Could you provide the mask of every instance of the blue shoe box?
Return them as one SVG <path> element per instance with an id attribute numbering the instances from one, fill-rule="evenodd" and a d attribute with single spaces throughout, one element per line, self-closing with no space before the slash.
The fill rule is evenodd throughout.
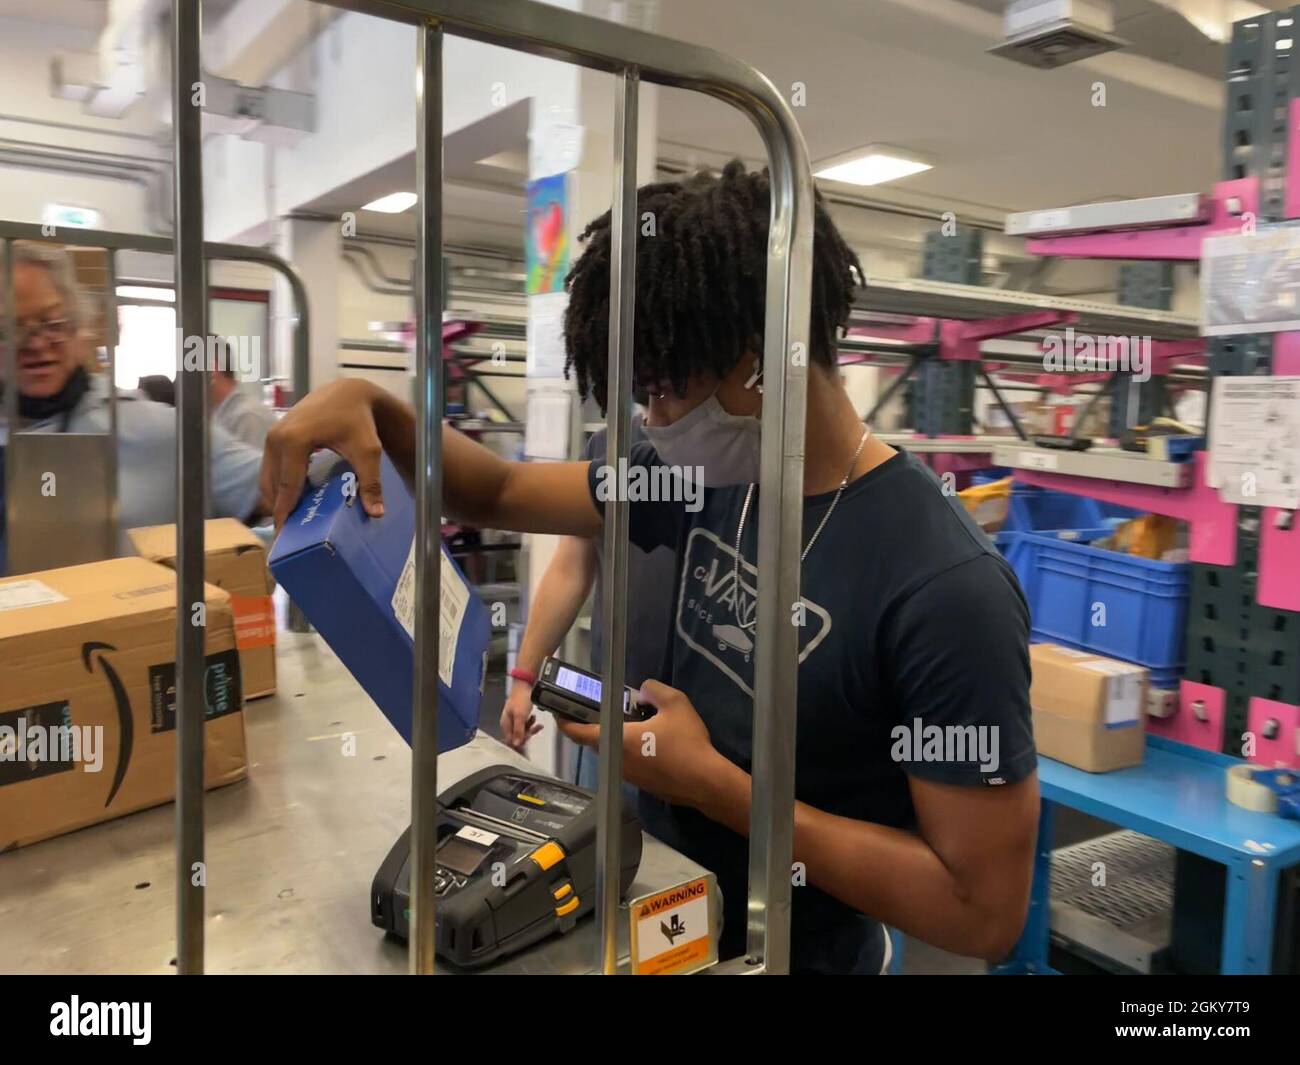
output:
<path id="1" fill-rule="evenodd" d="M 350 488 L 355 482 L 349 467 L 340 462 L 320 485 L 310 484 L 276 540 L 268 562 L 273 575 L 408 744 L 412 739 L 414 558 L 414 500 L 399 474 L 385 455 L 381 472 L 385 511 L 383 518 L 370 518 Z M 440 623 L 438 749 L 445 752 L 468 743 L 477 729 L 491 628 L 488 610 L 443 547 L 442 556 Z"/>

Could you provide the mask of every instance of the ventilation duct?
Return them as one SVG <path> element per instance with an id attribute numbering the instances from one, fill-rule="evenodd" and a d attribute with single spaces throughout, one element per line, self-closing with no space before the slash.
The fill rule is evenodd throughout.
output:
<path id="1" fill-rule="evenodd" d="M 1042 69 L 1052 69 L 1125 46 L 1126 42 L 1113 35 L 1113 15 L 1111 5 L 1103 0 L 1011 0 L 1004 12 L 1004 41 L 988 50 L 994 54 Z"/>

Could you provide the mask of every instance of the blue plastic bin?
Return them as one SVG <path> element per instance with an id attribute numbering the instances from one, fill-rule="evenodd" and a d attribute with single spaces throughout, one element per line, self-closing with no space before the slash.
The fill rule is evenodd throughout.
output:
<path id="1" fill-rule="evenodd" d="M 994 542 L 1000 552 L 1010 560 L 1010 545 L 1023 535 L 1032 535 L 1072 542 L 1081 542 L 1086 543 L 1107 537 L 1113 533 L 1114 529 L 1113 525 L 1102 525 L 1096 527 L 1081 529 L 1064 529 L 1038 530 L 1031 533 L 1004 529 L 994 535 Z"/>
<path id="2" fill-rule="evenodd" d="M 1097 502 L 1091 498 L 1014 483 L 1004 531 L 1021 532 L 1052 530 L 1089 529 L 1107 526 L 1106 516 Z"/>
<path id="3" fill-rule="evenodd" d="M 1086 543 L 1033 533 L 1022 533 L 1012 536 L 1003 549 L 1020 582 L 1031 611 L 1031 631 L 1034 642 L 1048 641 L 1139 664 L 1149 669 L 1153 686 L 1173 687 L 1182 675 L 1190 564 L 1155 561 L 1097 548 Z M 1095 603 L 1104 606 L 1104 624 L 1094 624 Z"/>

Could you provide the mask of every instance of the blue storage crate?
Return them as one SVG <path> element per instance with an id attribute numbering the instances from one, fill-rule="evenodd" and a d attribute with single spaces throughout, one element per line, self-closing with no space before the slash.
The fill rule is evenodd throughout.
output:
<path id="1" fill-rule="evenodd" d="M 1014 535 L 1003 549 L 1020 582 L 1031 611 L 1031 632 L 1033 641 L 1048 641 L 1142 665 L 1150 671 L 1153 686 L 1173 687 L 1182 674 L 1190 565 L 1140 558 L 1042 534 L 1022 533 Z M 1105 607 L 1105 625 L 1093 625 L 1094 603 Z"/>
<path id="2" fill-rule="evenodd" d="M 1021 532 L 1074 529 L 1079 530 L 1106 527 L 1108 523 L 1100 505 L 1091 498 L 1026 485 L 1014 484 L 1004 531 Z"/>
<path id="3" fill-rule="evenodd" d="M 1014 530 L 1003 529 L 994 535 L 994 543 L 1002 554 L 1010 560 L 1010 547 L 1022 535 L 1032 535 L 1051 538 L 1064 541 L 1086 543 L 1110 536 L 1115 529 L 1110 524 L 1095 527 L 1082 529 L 1064 529 L 1038 530 L 1031 533 Z"/>
<path id="4" fill-rule="evenodd" d="M 1012 469 L 1005 467 L 989 467 L 984 469 L 972 472 L 970 479 L 970 484 L 977 485 L 990 483 L 1011 475 Z"/>

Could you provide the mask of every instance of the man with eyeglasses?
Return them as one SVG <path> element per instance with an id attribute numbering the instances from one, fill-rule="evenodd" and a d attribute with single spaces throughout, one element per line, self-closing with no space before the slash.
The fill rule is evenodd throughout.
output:
<path id="1" fill-rule="evenodd" d="M 86 361 L 80 329 L 79 291 L 68 253 L 62 249 L 12 244 L 18 404 L 18 426 L 7 426 L 4 406 L 0 406 L 0 447 L 7 443 L 8 432 L 107 433 L 111 428 L 110 391 L 103 375 Z M 176 411 L 130 391 L 118 392 L 118 498 L 119 550 L 131 554 L 124 530 L 175 521 L 175 453 Z M 249 520 L 258 512 L 261 452 L 238 442 L 214 425 L 210 434 L 210 514 Z M 2 466 L 0 461 L 0 573 L 6 572 Z M 7 322 L 0 302 L 0 330 Z"/>

